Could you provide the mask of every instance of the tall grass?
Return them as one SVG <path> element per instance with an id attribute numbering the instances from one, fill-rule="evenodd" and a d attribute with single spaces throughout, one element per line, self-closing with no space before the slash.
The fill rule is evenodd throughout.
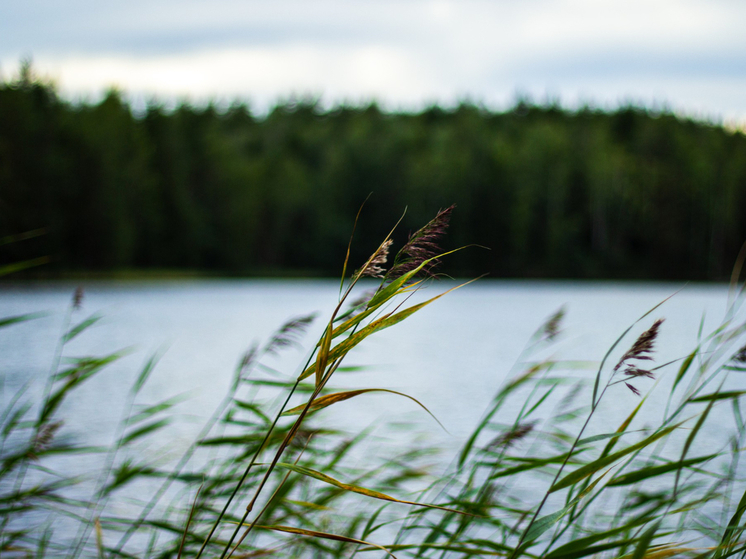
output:
<path id="1" fill-rule="evenodd" d="M 326 424 L 323 410 L 343 401 L 382 392 L 392 398 L 410 398 L 428 412 L 414 397 L 383 388 L 346 390 L 332 388 L 349 352 L 375 333 L 400 323 L 448 292 L 414 303 L 410 296 L 428 283 L 442 257 L 437 244 L 448 226 L 449 207 L 413 235 L 393 258 L 390 234 L 351 275 L 346 260 L 337 304 L 322 320 L 323 332 L 292 377 L 269 366 L 271 356 L 299 346 L 316 316 L 297 317 L 284 324 L 265 343 L 252 346 L 238 362 L 229 388 L 192 443 L 170 462 L 148 451 L 174 419 L 178 396 L 155 402 L 144 401 L 143 390 L 157 366 L 158 354 L 147 359 L 124 400 L 124 411 L 112 445 L 106 448 L 82 447 L 65 438 L 61 404 L 74 390 L 118 360 L 125 352 L 69 358 L 66 345 L 94 325 L 100 316 L 82 317 L 82 292 L 74 295 L 41 401 L 33 401 L 23 389 L 8 397 L 0 418 L 0 552 L 3 557 L 349 557 L 366 554 L 401 557 L 544 557 L 554 559 L 589 557 L 725 557 L 746 555 L 746 486 L 741 458 L 746 435 L 739 376 L 746 371 L 746 327 L 740 309 L 744 289 L 733 299 L 723 322 L 711 333 L 702 332 L 693 350 L 668 364 L 654 361 L 664 306 L 654 307 L 618 337 L 591 375 L 582 364 L 551 357 L 562 332 L 564 308 L 546 320 L 528 342 L 515 367 L 445 471 L 431 465 L 449 463 L 436 449 L 407 436 L 406 445 L 382 449 L 367 431 L 349 434 L 343 426 Z M 87 453 L 96 453 L 100 469 L 91 476 L 64 469 Z M 640 400 L 609 430 L 609 416 L 619 416 L 619 390 L 634 393 Z M 378 287 L 360 298 L 361 278 L 378 278 Z M 728 434 L 728 444 L 715 447 L 710 435 L 713 427 Z M 38 317 L 25 314 L 0 321 L 3 329 Z"/>

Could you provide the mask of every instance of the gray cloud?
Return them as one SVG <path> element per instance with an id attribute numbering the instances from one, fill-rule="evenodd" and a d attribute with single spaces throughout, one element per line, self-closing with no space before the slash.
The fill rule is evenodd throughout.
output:
<path id="1" fill-rule="evenodd" d="M 741 28 L 746 18 L 746 3 L 733 0 L 527 0 L 521 3 L 508 0 L 373 0 L 363 1 L 239 0 L 143 0 L 96 2 L 85 0 L 24 0 L 4 5 L 0 28 L 0 62 L 6 74 L 24 56 L 32 56 L 43 70 L 49 70 L 70 93 L 104 87 L 113 80 L 126 89 L 165 95 L 184 94 L 205 95 L 224 94 L 276 98 L 299 90 L 340 98 L 380 97 L 392 104 L 454 99 L 467 96 L 478 99 L 505 99 L 521 89 L 544 94 L 557 92 L 564 98 L 647 98 L 707 110 L 714 114 L 746 116 L 746 103 L 735 93 L 746 75 L 746 37 Z M 237 79 L 231 64 L 253 71 L 252 79 Z M 204 77 L 202 83 L 176 74 L 189 71 Z M 158 76 L 166 73 L 173 77 L 167 83 Z"/>

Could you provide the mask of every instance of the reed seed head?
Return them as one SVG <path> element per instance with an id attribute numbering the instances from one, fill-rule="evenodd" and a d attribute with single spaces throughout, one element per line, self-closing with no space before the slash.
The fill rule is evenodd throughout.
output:
<path id="1" fill-rule="evenodd" d="M 383 267 L 387 260 L 390 248 L 393 242 L 390 238 L 379 247 L 359 274 L 362 277 L 366 277 L 383 278 L 386 271 Z"/>
<path id="2" fill-rule="evenodd" d="M 522 439 L 529 435 L 534 430 L 534 422 L 519 424 L 509 431 L 498 436 L 487 445 L 487 448 L 493 450 L 502 447 L 508 449 Z"/>
<path id="3" fill-rule="evenodd" d="M 635 367 L 628 367 L 624 372 L 624 374 L 632 378 L 639 377 L 645 377 L 653 379 L 655 378 L 655 375 L 649 370 L 640 369 Z"/>
<path id="4" fill-rule="evenodd" d="M 243 378 L 247 370 L 249 369 L 256 359 L 258 352 L 258 344 L 255 342 L 244 354 L 242 358 L 239 366 L 240 370 L 240 376 Z"/>
<path id="5" fill-rule="evenodd" d="M 82 306 L 84 295 L 84 289 L 81 285 L 77 286 L 73 295 L 72 305 L 75 310 L 79 310 Z"/>
<path id="6" fill-rule="evenodd" d="M 635 387 L 629 383 L 625 382 L 625 384 L 636 396 L 640 396 L 641 394 L 639 390 Z"/>
<path id="7" fill-rule="evenodd" d="M 36 459 L 38 454 L 48 449 L 52 442 L 56 433 L 62 425 L 63 421 L 57 421 L 55 422 L 43 424 L 38 431 L 34 439 L 29 455 L 31 458 Z"/>
<path id="8" fill-rule="evenodd" d="M 615 372 L 630 359 L 645 360 L 652 360 L 652 354 L 654 347 L 654 343 L 659 331 L 659 328 L 664 319 L 658 319 L 650 328 L 641 334 L 632 346 L 624 355 L 614 368 Z"/>
<path id="9" fill-rule="evenodd" d="M 318 313 L 313 313 L 308 315 L 292 319 L 283 325 L 272 337 L 265 347 L 264 351 L 268 353 L 272 353 L 276 354 L 279 350 L 288 347 L 295 347 L 299 346 L 299 340 L 316 317 Z"/>
<path id="10" fill-rule="evenodd" d="M 439 211 L 435 217 L 423 227 L 410 236 L 408 242 L 404 245 L 395 258 L 395 263 L 385 278 L 393 280 L 417 268 L 424 262 L 438 255 L 441 250 L 438 244 L 441 237 L 446 233 L 455 204 L 447 208 Z M 435 260 L 422 268 L 425 274 L 432 275 L 432 270 L 439 262 Z"/>
<path id="11" fill-rule="evenodd" d="M 566 311 L 564 306 L 563 306 L 549 318 L 542 328 L 543 337 L 547 340 L 550 341 L 556 338 L 561 329 L 561 322 L 564 317 Z"/>

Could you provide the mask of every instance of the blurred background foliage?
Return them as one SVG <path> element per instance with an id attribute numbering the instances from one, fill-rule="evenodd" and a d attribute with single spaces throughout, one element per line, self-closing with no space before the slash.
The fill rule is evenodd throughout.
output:
<path id="1" fill-rule="evenodd" d="M 466 103 L 448 110 L 435 106 L 418 113 L 387 113 L 375 106 L 323 108 L 313 101 L 286 101 L 259 118 L 245 104 L 165 107 L 154 103 L 136 115 L 118 91 L 111 91 L 99 103 L 72 103 L 60 98 L 52 84 L 38 80 L 27 66 L 16 81 L 0 83 L 0 238 L 41 230 L 47 234 L 0 245 L 0 259 L 11 263 L 49 255 L 52 265 L 26 270 L 29 276 L 156 269 L 197 270 L 221 274 L 274 275 L 338 275 L 358 208 L 371 192 L 355 236 L 353 262 L 363 262 L 405 207 L 409 207 L 396 238 L 400 247 L 407 234 L 440 209 L 456 203 L 449 249 L 472 242 L 492 249 L 460 251 L 448 263 L 455 276 L 489 273 L 494 277 L 618 278 L 718 280 L 727 278 L 746 235 L 746 135 L 717 126 L 629 105 L 609 113 L 587 107 L 576 111 L 522 101 L 503 113 Z"/>

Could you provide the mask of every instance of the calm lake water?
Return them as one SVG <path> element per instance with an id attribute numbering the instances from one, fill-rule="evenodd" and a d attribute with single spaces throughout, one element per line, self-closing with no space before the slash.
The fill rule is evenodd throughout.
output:
<path id="1" fill-rule="evenodd" d="M 521 369 L 514 367 L 531 335 L 561 306 L 566 309 L 562 336 L 545 356 L 581 362 L 569 375 L 593 380 L 598 363 L 620 334 L 651 308 L 667 300 L 633 329 L 611 357 L 612 364 L 656 318 L 666 318 L 656 344 L 656 364 L 683 358 L 697 346 L 699 330 L 707 334 L 721 323 L 728 305 L 727 285 L 509 281 L 482 280 L 446 295 L 402 323 L 373 335 L 351 353 L 346 364 L 362 366 L 361 370 L 334 375 L 333 388 L 385 388 L 407 393 L 426 405 L 447 429 L 447 433 L 410 400 L 389 394 L 367 394 L 324 411 L 321 419 L 355 432 L 370 425 L 392 422 L 406 422 L 410 428 L 379 439 L 392 446 L 408 444 L 408 437 L 417 437 L 443 448 L 442 463 L 434 467 L 444 471 L 502 383 Z M 302 348 L 291 348 L 265 362 L 291 379 L 297 375 L 337 301 L 339 285 L 335 280 L 199 280 L 195 281 L 92 282 L 85 284 L 83 307 L 72 315 L 75 324 L 94 314 L 103 318 L 64 347 L 62 359 L 90 355 L 104 355 L 127 347 L 132 351 L 81 387 L 59 410 L 65 436 L 86 444 L 109 445 L 123 412 L 124 397 L 146 360 L 158 350 L 164 354 L 138 399 L 139 403 L 153 403 L 181 393 L 186 401 L 175 409 L 179 419 L 149 449 L 178 455 L 189 445 L 228 388 L 241 355 L 256 341 L 264 342 L 289 318 L 318 313 Z M 0 364 L 2 368 L 2 409 L 25 385 L 30 399 L 40 401 L 76 285 L 64 283 L 30 283 L 0 285 L 0 317 L 41 312 L 42 318 L 0 329 Z M 587 434 L 614 430 L 640 400 L 620 384 L 609 394 L 607 407 Z M 712 448 L 700 448 L 698 454 L 716 452 L 726 444 L 728 435 L 716 413 L 731 413 L 726 409 L 713 414 L 703 430 Z M 661 420 L 667 388 L 676 370 L 676 365 L 661 371 L 662 400 L 650 398 L 640 422 Z M 437 282 L 415 294 L 408 303 L 420 302 L 458 284 L 454 282 Z M 95 472 L 101 460 L 93 456 L 72 464 L 60 463 L 59 468 Z M 519 399 L 503 408 L 509 419 L 523 401 Z M 733 375 L 725 388 L 743 388 L 740 375 Z M 645 393 L 655 382 L 639 378 L 638 387 Z M 118 502 L 118 514 L 137 514 Z"/>
<path id="2" fill-rule="evenodd" d="M 447 295 L 395 327 L 375 334 L 350 354 L 347 364 L 366 366 L 363 372 L 338 376 L 337 387 L 383 387 L 414 395 L 440 419 L 456 442 L 464 437 L 476 423 L 494 393 L 509 374 L 531 334 L 556 310 L 565 306 L 564 334 L 554 353 L 560 358 L 598 362 L 619 334 L 653 306 L 674 295 L 631 333 L 634 337 L 659 317 L 666 317 L 657 345 L 657 363 L 680 358 L 695 348 L 702 320 L 707 333 L 722 321 L 728 300 L 727 285 L 509 281 L 482 280 Z M 181 427 L 186 438 L 199 429 L 197 417 L 208 415 L 223 395 L 239 360 L 253 341 L 265 341 L 289 318 L 317 312 L 319 317 L 304 340 L 307 349 L 318 337 L 338 298 L 338 281 L 312 280 L 199 280 L 189 281 L 96 282 L 85 284 L 83 308 L 74 314 L 74 323 L 96 313 L 104 318 L 64 347 L 64 356 L 100 355 L 128 347 L 134 351 L 82 387 L 62 411 L 69 429 L 82 431 L 89 440 L 105 442 L 120 415 L 122 399 L 145 360 L 159 349 L 165 352 L 142 397 L 151 401 L 186 392 L 188 413 L 193 417 Z M 0 286 L 0 317 L 33 312 L 49 313 L 44 317 L 0 330 L 0 347 L 5 401 L 29 380 L 38 394 L 50 368 L 75 284 L 34 283 Z M 350 425 L 362 425 L 393 414 L 418 414 L 417 407 L 408 400 L 386 395 L 373 395 L 337 405 Z M 285 351 L 272 365 L 292 377 L 307 355 L 303 349 Z M 419 301 L 457 284 L 440 281 L 413 296 Z M 622 391 L 621 400 L 634 406 L 635 397 Z M 620 345 L 621 353 L 634 341 L 633 337 Z"/>

